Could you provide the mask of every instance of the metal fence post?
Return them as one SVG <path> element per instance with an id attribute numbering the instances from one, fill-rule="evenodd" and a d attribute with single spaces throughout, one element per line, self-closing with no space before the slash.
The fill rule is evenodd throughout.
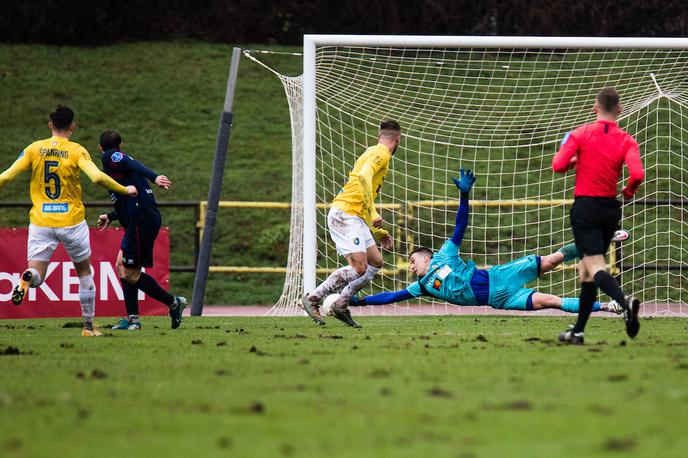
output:
<path id="1" fill-rule="evenodd" d="M 209 270 L 213 235 L 216 222 L 218 205 L 228 147 L 233 114 L 232 108 L 241 52 L 240 48 L 235 47 L 233 50 L 224 103 L 217 135 L 215 155 L 208 197 L 208 205 L 198 259 L 192 299 L 191 315 L 198 316 L 202 314 L 207 278 Z"/>

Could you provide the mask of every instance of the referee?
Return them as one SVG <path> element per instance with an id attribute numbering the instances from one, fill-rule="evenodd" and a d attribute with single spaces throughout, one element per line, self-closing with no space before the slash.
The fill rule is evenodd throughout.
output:
<path id="1" fill-rule="evenodd" d="M 625 162 L 630 174 L 628 184 L 620 191 L 625 199 L 631 199 L 643 180 L 644 174 L 637 142 L 627 133 L 618 127 L 616 120 L 622 109 L 618 93 L 613 87 L 605 87 L 597 94 L 593 109 L 597 116 L 596 122 L 581 126 L 565 136 L 560 149 L 553 158 L 552 165 L 554 172 L 563 173 L 571 169 L 576 170 L 575 200 L 570 212 L 570 218 L 574 239 L 581 256 L 579 270 L 581 282 L 580 307 L 577 321 L 573 328 L 559 335 L 560 342 L 583 345 L 584 341 L 583 333 L 599 288 L 623 307 L 627 334 L 632 338 L 638 334 L 640 325 L 638 318 L 640 300 L 632 296 L 626 296 L 614 278 L 606 270 L 605 256 L 614 233 L 618 229 L 621 216 L 621 202 L 616 199 L 617 185 Z"/>

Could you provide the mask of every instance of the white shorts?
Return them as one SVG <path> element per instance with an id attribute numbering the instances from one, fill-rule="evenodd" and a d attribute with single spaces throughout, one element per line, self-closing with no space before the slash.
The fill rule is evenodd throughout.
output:
<path id="1" fill-rule="evenodd" d="M 338 253 L 343 256 L 353 253 L 362 252 L 366 252 L 366 249 L 376 244 L 369 228 L 363 219 L 357 216 L 350 215 L 338 208 L 332 207 L 328 214 L 328 226 L 331 237 L 335 243 Z"/>
<path id="2" fill-rule="evenodd" d="M 91 256 L 89 233 L 88 225 L 84 221 L 74 226 L 53 228 L 30 224 L 27 247 L 27 259 L 39 261 L 48 262 L 60 242 L 62 243 L 71 260 L 76 263 L 84 260 Z"/>

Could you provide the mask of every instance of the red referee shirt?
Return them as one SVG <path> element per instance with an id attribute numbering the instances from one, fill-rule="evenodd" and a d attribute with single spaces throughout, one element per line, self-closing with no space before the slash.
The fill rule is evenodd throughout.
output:
<path id="1" fill-rule="evenodd" d="M 629 171 L 628 191 L 629 197 L 636 192 L 644 177 L 643 169 L 640 157 L 638 144 L 633 137 L 618 127 L 614 121 L 599 120 L 592 123 L 584 125 L 571 132 L 564 141 L 560 149 L 553 158 L 552 165 L 554 172 L 563 173 L 569 169 L 571 159 L 577 155 L 575 190 L 574 196 L 603 197 L 615 198 L 617 194 L 617 185 L 625 162 Z"/>

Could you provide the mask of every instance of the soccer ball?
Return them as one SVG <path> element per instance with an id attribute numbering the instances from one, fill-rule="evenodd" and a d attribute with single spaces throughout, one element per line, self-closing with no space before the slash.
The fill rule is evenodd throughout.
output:
<path id="1" fill-rule="evenodd" d="M 326 316 L 332 316 L 332 308 L 334 304 L 340 296 L 340 294 L 330 294 L 324 299 L 322 307 L 323 307 L 323 311 Z"/>
<path id="2" fill-rule="evenodd" d="M 628 231 L 621 229 L 616 231 L 615 231 L 614 235 L 612 239 L 613 242 L 619 242 L 624 241 L 630 238 L 630 235 Z"/>

